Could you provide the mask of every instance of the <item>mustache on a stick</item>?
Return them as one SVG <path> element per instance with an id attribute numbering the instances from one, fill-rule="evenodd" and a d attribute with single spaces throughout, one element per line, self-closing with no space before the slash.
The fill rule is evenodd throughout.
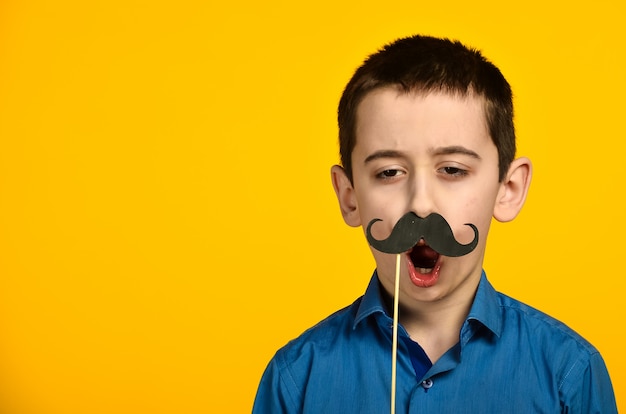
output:
<path id="1" fill-rule="evenodd" d="M 371 233 L 371 227 L 375 223 L 383 220 L 376 218 L 369 222 L 366 231 L 367 240 L 372 247 L 382 252 L 397 254 L 406 252 L 413 247 L 423 238 L 428 246 L 440 254 L 451 257 L 463 256 L 474 250 L 478 243 L 479 238 L 478 229 L 473 224 L 465 223 L 474 230 L 474 238 L 469 244 L 461 244 L 457 242 L 450 226 L 442 216 L 433 212 L 423 219 L 411 211 L 402 216 L 394 226 L 390 235 L 387 239 L 381 240 L 375 239 Z"/>

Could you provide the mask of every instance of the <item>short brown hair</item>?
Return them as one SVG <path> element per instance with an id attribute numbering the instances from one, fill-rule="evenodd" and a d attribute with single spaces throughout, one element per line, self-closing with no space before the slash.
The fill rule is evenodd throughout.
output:
<path id="1" fill-rule="evenodd" d="M 499 181 L 504 178 L 509 167 L 514 158 L 516 149 L 513 116 L 512 94 L 510 86 L 498 68 L 490 62 L 477 50 L 466 47 L 460 42 L 426 36 L 417 35 L 399 39 L 368 57 L 356 71 L 343 92 L 338 109 L 338 118 L 341 161 L 348 177 L 352 182 L 352 169 L 351 156 L 356 143 L 356 115 L 358 106 L 366 94 L 376 89 L 388 86 L 398 87 L 402 92 L 442 92 L 467 96 L 473 93 L 483 97 L 486 120 L 490 135 L 498 151 L 499 171 Z"/>

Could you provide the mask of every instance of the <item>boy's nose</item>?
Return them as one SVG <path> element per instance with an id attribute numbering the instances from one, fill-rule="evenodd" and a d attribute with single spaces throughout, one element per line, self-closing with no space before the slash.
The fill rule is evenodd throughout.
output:
<path id="1" fill-rule="evenodd" d="M 411 189 L 410 202 L 410 210 L 422 218 L 427 217 L 430 213 L 434 212 L 434 206 L 432 189 L 426 179 L 422 178 L 415 178 Z"/>

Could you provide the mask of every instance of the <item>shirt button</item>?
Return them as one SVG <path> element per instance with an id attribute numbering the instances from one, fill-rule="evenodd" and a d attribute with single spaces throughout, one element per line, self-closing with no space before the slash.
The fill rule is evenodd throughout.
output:
<path id="1" fill-rule="evenodd" d="M 425 389 L 429 389 L 433 386 L 433 382 L 431 378 L 424 380 L 422 383 L 422 387 Z"/>

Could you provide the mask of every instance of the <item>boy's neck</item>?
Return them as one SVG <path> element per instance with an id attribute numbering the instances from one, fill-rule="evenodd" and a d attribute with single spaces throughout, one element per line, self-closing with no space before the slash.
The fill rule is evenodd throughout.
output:
<path id="1" fill-rule="evenodd" d="M 468 303 L 461 302 L 445 304 L 440 303 L 434 304 L 421 311 L 416 312 L 405 307 L 401 308 L 399 318 L 400 322 L 407 332 L 412 340 L 419 344 L 433 364 L 445 353 L 451 348 L 458 343 L 461 328 L 469 312 L 472 303 L 471 299 Z"/>
<path id="2" fill-rule="evenodd" d="M 440 301 L 424 302 L 400 303 L 399 321 L 411 338 L 421 346 L 433 364 L 448 350 L 458 343 L 461 329 L 470 310 L 475 296 L 475 289 L 468 293 L 461 291 Z"/>

